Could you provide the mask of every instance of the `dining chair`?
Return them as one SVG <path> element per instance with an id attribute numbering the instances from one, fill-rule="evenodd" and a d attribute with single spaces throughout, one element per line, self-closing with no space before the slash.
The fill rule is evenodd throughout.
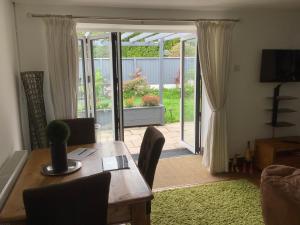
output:
<path id="1" fill-rule="evenodd" d="M 160 157 L 163 146 L 165 142 L 165 139 L 162 133 L 154 127 L 151 126 L 146 129 L 142 142 L 140 150 L 140 152 L 138 160 L 138 167 L 140 171 L 150 188 L 152 189 L 156 169 L 158 161 Z M 147 214 L 151 214 L 151 203 L 150 201 L 147 205 Z"/>
<path id="2" fill-rule="evenodd" d="M 96 143 L 95 134 L 95 119 L 93 118 L 77 118 L 75 119 L 66 119 L 61 121 L 65 122 L 70 128 L 70 134 L 71 132 L 68 142 L 68 146 L 77 145 Z"/>
<path id="3" fill-rule="evenodd" d="M 23 195 L 24 204 L 27 218 L 27 225 L 107 225 L 107 216 L 108 200 L 111 175 L 108 171 L 94 175 L 59 184 L 56 184 L 43 187 L 24 190 Z"/>

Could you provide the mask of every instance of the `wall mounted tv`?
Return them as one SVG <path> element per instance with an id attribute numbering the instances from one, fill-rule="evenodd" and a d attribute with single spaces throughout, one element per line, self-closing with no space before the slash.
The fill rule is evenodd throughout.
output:
<path id="1" fill-rule="evenodd" d="M 300 82 L 300 50 L 276 50 L 266 49 L 262 51 L 262 57 L 261 68 L 260 81 L 263 82 Z"/>

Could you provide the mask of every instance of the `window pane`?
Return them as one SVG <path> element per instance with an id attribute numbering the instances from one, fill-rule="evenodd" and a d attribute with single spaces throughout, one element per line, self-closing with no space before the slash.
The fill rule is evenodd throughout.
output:
<path id="1" fill-rule="evenodd" d="M 92 58 L 93 63 L 94 85 L 94 90 L 96 113 L 95 117 L 96 119 L 96 123 L 100 125 L 96 131 L 97 137 L 97 141 L 103 142 L 108 141 L 112 141 L 114 137 L 113 130 L 113 97 L 112 74 L 112 61 L 110 51 L 110 40 L 108 36 L 101 38 L 92 40 L 91 42 L 93 59 Z"/>
<path id="2" fill-rule="evenodd" d="M 183 101 L 183 140 L 190 145 L 194 147 L 195 143 L 195 106 L 194 102 L 195 96 L 195 90 L 196 68 L 196 56 L 197 44 L 196 39 L 192 39 L 184 42 L 184 50 L 183 55 L 184 59 L 183 78 L 183 88 L 184 92 Z"/>

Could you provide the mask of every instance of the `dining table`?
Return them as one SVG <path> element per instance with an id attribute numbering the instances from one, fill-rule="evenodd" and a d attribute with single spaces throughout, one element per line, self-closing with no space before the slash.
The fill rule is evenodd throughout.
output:
<path id="1" fill-rule="evenodd" d="M 51 176 L 46 176 L 41 173 L 41 167 L 51 162 L 50 148 L 39 149 L 31 151 L 26 162 L 15 183 L 0 213 L 0 224 L 21 225 L 26 225 L 26 214 L 23 201 L 23 192 L 25 189 L 42 187 L 53 184 L 57 184 L 103 172 L 103 168 L 102 161 L 104 157 L 126 155 L 128 162 L 128 168 L 111 171 L 111 179 L 108 204 L 108 224 L 117 224 L 130 222 L 133 225 L 150 225 L 150 215 L 146 213 L 146 206 L 153 198 L 153 193 L 140 172 L 136 164 L 123 141 L 114 141 L 112 142 L 100 143 L 72 146 L 67 147 L 67 153 L 79 148 L 91 148 L 96 150 L 94 153 L 81 160 L 82 167 L 77 171 L 69 175 Z"/>

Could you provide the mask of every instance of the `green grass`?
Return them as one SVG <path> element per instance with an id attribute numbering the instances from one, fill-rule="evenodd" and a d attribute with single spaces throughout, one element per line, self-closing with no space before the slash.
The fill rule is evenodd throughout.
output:
<path id="1" fill-rule="evenodd" d="M 165 115 L 165 123 L 170 123 L 179 122 L 180 120 L 180 89 L 178 88 L 174 88 L 170 89 L 164 89 L 163 94 L 163 104 L 165 107 L 165 112 L 164 117 Z M 185 99 L 185 121 L 192 121 L 194 117 L 194 113 L 193 106 L 194 105 L 193 101 L 193 95 L 190 93 Z M 138 106 L 142 105 L 142 98 L 140 97 L 134 97 L 134 106 Z"/>
<path id="2" fill-rule="evenodd" d="M 264 225 L 263 221 L 261 209 L 259 188 L 245 180 L 234 180 L 232 181 L 225 181 L 219 182 L 187 188 L 158 192 L 154 194 L 154 199 L 152 202 L 152 208 L 151 219 L 153 225 Z"/>

